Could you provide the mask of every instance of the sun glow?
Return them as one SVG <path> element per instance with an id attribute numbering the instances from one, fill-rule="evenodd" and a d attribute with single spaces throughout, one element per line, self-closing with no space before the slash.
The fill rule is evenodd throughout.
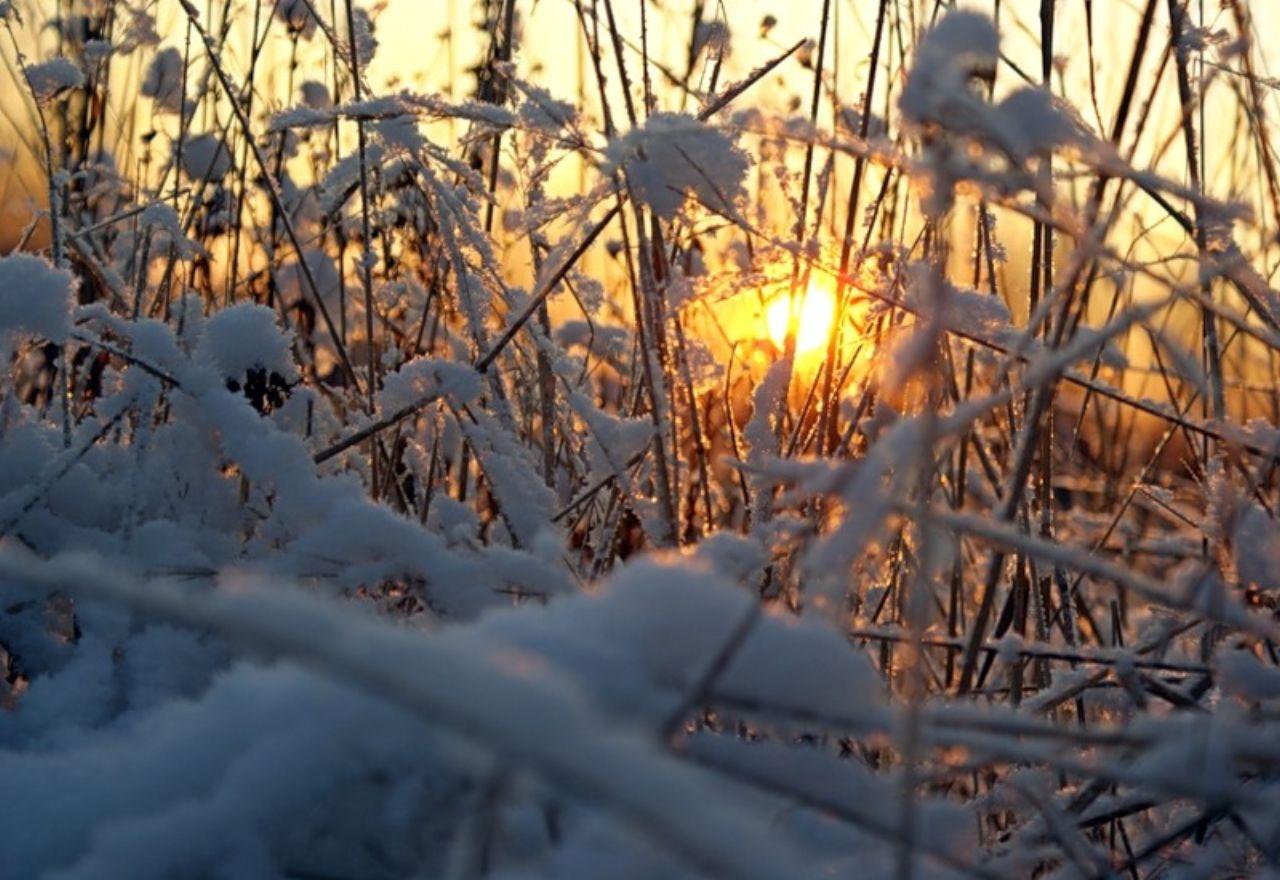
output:
<path id="1" fill-rule="evenodd" d="M 796 340 L 796 355 L 801 356 L 824 350 L 833 330 L 836 306 L 835 295 L 826 286 L 811 280 L 800 304 Z M 786 292 L 774 297 L 767 305 L 765 315 L 766 328 L 770 338 L 779 349 L 784 348 L 791 311 L 791 298 Z"/>

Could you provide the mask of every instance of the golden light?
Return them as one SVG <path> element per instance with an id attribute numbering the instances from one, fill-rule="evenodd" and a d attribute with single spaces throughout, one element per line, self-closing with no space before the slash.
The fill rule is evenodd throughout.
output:
<path id="1" fill-rule="evenodd" d="M 796 355 L 802 356 L 825 349 L 833 329 L 836 306 L 834 293 L 816 280 L 811 280 L 804 294 L 800 309 L 796 340 Z M 779 349 L 784 348 L 791 311 L 791 297 L 785 292 L 771 299 L 766 308 L 765 318 L 768 335 Z"/>

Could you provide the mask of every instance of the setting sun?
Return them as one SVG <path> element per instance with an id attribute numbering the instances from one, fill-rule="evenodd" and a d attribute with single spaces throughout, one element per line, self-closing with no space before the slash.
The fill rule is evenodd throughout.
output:
<path id="1" fill-rule="evenodd" d="M 835 308 L 835 298 L 832 292 L 822 285 L 811 281 L 801 303 L 796 342 L 796 355 L 804 355 L 824 349 L 833 327 Z M 767 305 L 765 317 L 768 334 L 776 346 L 784 348 L 791 308 L 791 298 L 784 293 L 773 298 Z"/>

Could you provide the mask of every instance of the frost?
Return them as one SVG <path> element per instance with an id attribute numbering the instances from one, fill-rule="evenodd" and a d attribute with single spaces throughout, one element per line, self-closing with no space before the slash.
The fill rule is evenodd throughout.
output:
<path id="1" fill-rule="evenodd" d="M 1016 333 L 1006 304 L 998 296 L 945 284 L 941 290 L 930 289 L 937 286 L 936 275 L 927 265 L 916 263 L 909 267 L 902 301 L 926 319 L 934 318 L 944 327 L 967 335 L 1008 345 Z"/>
<path id="2" fill-rule="evenodd" d="M 577 119 L 577 110 L 572 104 L 555 99 L 548 91 L 524 83 L 522 87 L 527 98 L 521 104 L 519 110 L 520 121 L 529 128 L 555 133 L 575 123 Z"/>
<path id="3" fill-rule="evenodd" d="M 593 326 L 584 321 L 566 321 L 556 329 L 556 341 L 564 347 L 581 346 L 589 350 L 592 355 L 603 358 L 609 358 L 623 355 L 630 343 L 632 335 L 628 328 L 597 324 Z"/>
<path id="4" fill-rule="evenodd" d="M 1269 93 L 1245 4 L 1232 4 L 1210 32 L 1156 14 L 1123 103 L 1064 53 L 1038 87 L 1037 29 L 1009 11 L 1006 52 L 991 18 L 947 4 L 830 22 L 761 20 L 762 47 L 733 43 L 755 29 L 736 4 L 710 4 L 687 25 L 674 70 L 658 64 L 667 15 L 586 15 L 588 88 L 560 92 L 528 3 L 488 3 L 465 71 L 377 64 L 373 27 L 413 4 L 269 1 L 252 45 L 241 45 L 244 4 L 63 2 L 47 33 L 0 0 L 0 13 L 26 36 L 36 99 L 56 103 L 83 70 L 95 89 L 19 122 L 37 185 L 0 264 L 0 782 L 0 875 L 24 878 L 665 878 L 1247 876 L 1266 871 L 1279 847 L 1280 563 L 1271 352 L 1279 348 L 1263 106 Z M 790 358 L 770 338 L 767 308 L 781 290 L 846 270 L 838 337 L 815 325 Z M 1174 62 L 1191 62 L 1193 105 L 1201 60 L 1237 133 L 1189 132 L 1214 174 L 1198 185 L 1185 167 Z M 879 60 L 830 61 L 849 39 L 877 41 Z M 459 34 L 432 27 L 414 34 L 428 54 Z M 1199 349 L 1215 314 L 1220 358 Z M 1071 13 L 1054 51 L 1077 51 Z M 770 57 L 746 72 L 741 49 Z"/>
<path id="5" fill-rule="evenodd" d="M 377 136 L 389 150 L 406 151 L 412 155 L 424 147 L 425 141 L 418 129 L 416 117 L 409 115 L 402 115 L 378 121 L 372 127 Z"/>
<path id="6" fill-rule="evenodd" d="M 269 131 L 284 131 L 289 129 L 319 127 L 332 123 L 335 116 L 331 108 L 324 106 L 313 106 L 307 101 L 305 105 L 278 112 L 272 115 L 269 124 Z"/>
<path id="7" fill-rule="evenodd" d="M 1254 418 L 1243 424 L 1236 421 L 1228 421 L 1216 420 L 1211 423 L 1213 428 L 1221 433 L 1232 442 L 1244 445 L 1252 445 L 1271 454 L 1280 452 L 1280 431 L 1268 420 Z"/>

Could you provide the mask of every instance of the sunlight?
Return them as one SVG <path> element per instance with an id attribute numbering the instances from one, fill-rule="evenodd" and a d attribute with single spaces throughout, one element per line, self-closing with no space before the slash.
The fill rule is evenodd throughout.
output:
<path id="1" fill-rule="evenodd" d="M 401 880 L 494 872 L 556 880 L 661 876 L 772 880 L 840 874 L 1161 880 L 1184 875 L 1280 879 L 1280 537 L 1280 281 L 1280 79 L 1280 0 L 962 0 L 605 0 L 0 0 L 0 772 L 11 804 L 0 822 L 0 878 L 284 876 Z"/>
<path id="2" fill-rule="evenodd" d="M 834 293 L 824 285 L 811 279 L 801 305 L 796 342 L 796 354 L 801 357 L 824 349 L 833 329 L 836 303 Z M 784 349 L 792 300 L 786 293 L 773 297 L 766 309 L 765 319 L 769 337 L 779 349 Z"/>

